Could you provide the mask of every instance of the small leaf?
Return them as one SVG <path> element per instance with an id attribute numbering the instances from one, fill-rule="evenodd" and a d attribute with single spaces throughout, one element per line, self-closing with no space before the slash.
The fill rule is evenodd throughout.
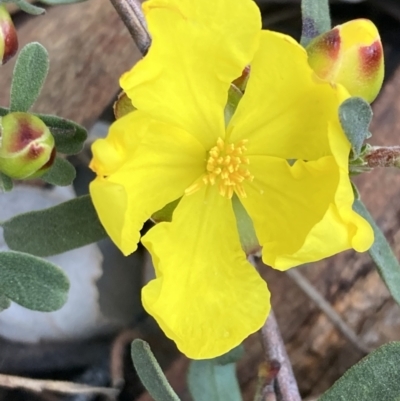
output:
<path id="1" fill-rule="evenodd" d="M 49 59 L 47 51 L 41 44 L 34 42 L 26 45 L 21 51 L 15 65 L 11 87 L 10 108 L 10 112 L 18 111 L 25 112 L 29 110 L 36 100 L 39 95 L 48 72 L 49 66 Z"/>
<path id="2" fill-rule="evenodd" d="M 11 306 L 11 302 L 9 298 L 2 294 L 0 294 L 0 312 L 10 307 Z"/>
<path id="3" fill-rule="evenodd" d="M 5 192 L 10 192 L 13 188 L 13 182 L 11 178 L 4 174 L 5 173 L 0 172 L 0 188 Z"/>
<path id="4" fill-rule="evenodd" d="M 400 342 L 393 342 L 384 345 L 374 351 L 351 368 L 325 393 L 317 401 L 400 401 Z"/>
<path id="5" fill-rule="evenodd" d="M 71 184 L 74 180 L 76 176 L 76 171 L 73 165 L 67 160 L 57 156 L 52 166 L 49 171 L 48 171 L 39 178 L 50 184 L 58 186 L 67 186 Z"/>
<path id="6" fill-rule="evenodd" d="M 60 309 L 65 303 L 67 299 L 69 287 L 69 280 L 61 269 L 47 261 L 28 254 L 17 252 L 9 251 L 0 253 L 0 292 L 18 304 L 32 310 L 48 312 Z"/>
<path id="7" fill-rule="evenodd" d="M 64 154 L 70 155 L 79 153 L 82 149 L 85 141 L 87 138 L 87 133 L 86 129 L 72 121 L 52 115 L 34 114 L 37 116 L 43 121 L 50 130 L 54 138 L 57 151 Z"/>
<path id="8" fill-rule="evenodd" d="M 138 339 L 132 342 L 131 349 L 131 354 L 132 360 L 138 375 L 142 383 L 152 398 L 156 401 L 179 401 L 178 397 L 168 382 L 147 343 Z"/>
<path id="9" fill-rule="evenodd" d="M 78 3 L 86 1 L 87 0 L 40 0 L 40 2 L 49 5 L 62 5 L 69 4 Z"/>
<path id="10" fill-rule="evenodd" d="M 400 305 L 400 266 L 398 261 L 387 241 L 384 235 L 377 225 L 365 206 L 360 200 L 356 200 L 353 205 L 354 210 L 368 221 L 373 229 L 375 241 L 369 251 L 369 253 L 376 265 L 379 273 L 381 277 L 395 301 Z"/>
<path id="11" fill-rule="evenodd" d="M 312 39 L 327 31 L 331 30 L 331 23 L 329 7 L 329 0 L 302 0 L 301 6 L 302 14 L 302 33 L 301 42 L 302 46 L 306 47 Z"/>
<path id="12" fill-rule="evenodd" d="M 242 398 L 236 374 L 236 367 L 234 362 L 239 359 L 243 351 L 240 346 L 225 355 L 214 359 L 202 360 L 195 360 L 191 362 L 188 375 L 188 385 L 194 401 L 242 401 Z"/>
<path id="13" fill-rule="evenodd" d="M 50 208 L 18 215 L 7 221 L 1 224 L 4 231 L 4 238 L 10 249 L 18 251 L 25 252 L 38 256 L 49 256 L 61 253 L 99 241 L 107 237 L 107 235 L 98 218 L 89 195 L 85 195 L 71 200 Z"/>
<path id="14" fill-rule="evenodd" d="M 342 103 L 339 108 L 339 116 L 342 127 L 352 146 L 352 159 L 356 159 L 359 155 L 362 147 L 365 140 L 370 137 L 369 128 L 373 115 L 371 107 L 364 99 L 357 97 L 351 97 Z"/>
<path id="15" fill-rule="evenodd" d="M 1 107 L 0 108 L 0 117 L 2 117 L 8 114 L 9 113 L 9 109 Z"/>
<path id="16" fill-rule="evenodd" d="M 10 1 L 16 4 L 21 10 L 29 14 L 34 15 L 39 15 L 45 13 L 45 9 L 40 7 L 35 6 L 32 4 L 24 0 L 13 0 L 15 1 Z"/>

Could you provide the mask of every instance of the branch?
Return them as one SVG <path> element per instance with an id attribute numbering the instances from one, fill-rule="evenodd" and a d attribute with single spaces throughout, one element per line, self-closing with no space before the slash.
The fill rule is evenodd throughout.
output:
<path id="1" fill-rule="evenodd" d="M 151 40 L 143 14 L 141 7 L 141 3 L 137 0 L 110 0 L 131 35 L 142 55 L 146 54 L 151 44 Z"/>
<path id="2" fill-rule="evenodd" d="M 10 375 L 0 374 L 0 387 L 16 389 L 18 388 L 37 393 L 47 391 L 64 394 L 98 394 L 103 395 L 115 401 L 119 391 L 115 389 L 102 387 L 94 387 L 82 384 L 64 381 L 40 380 Z"/>

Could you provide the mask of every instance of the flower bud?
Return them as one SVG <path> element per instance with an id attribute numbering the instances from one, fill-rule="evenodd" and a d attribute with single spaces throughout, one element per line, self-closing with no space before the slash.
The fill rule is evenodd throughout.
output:
<path id="1" fill-rule="evenodd" d="M 336 27 L 312 40 L 307 48 L 309 63 L 319 77 L 330 82 L 342 84 L 352 96 L 359 96 L 371 103 L 377 96 L 382 86 L 384 74 L 384 56 L 380 37 L 377 28 L 371 21 L 364 19 L 356 19 Z"/>
<path id="2" fill-rule="evenodd" d="M 0 5 L 0 65 L 4 64 L 11 58 L 15 55 L 18 49 L 18 39 L 16 31 L 10 15 L 4 5 Z"/>
<path id="3" fill-rule="evenodd" d="M 40 118 L 30 114 L 21 112 L 15 112 L 6 115 L 0 119 L 0 171 L 13 178 L 19 179 L 40 177 L 43 174 L 51 167 L 56 155 L 54 139 L 50 131 Z"/>

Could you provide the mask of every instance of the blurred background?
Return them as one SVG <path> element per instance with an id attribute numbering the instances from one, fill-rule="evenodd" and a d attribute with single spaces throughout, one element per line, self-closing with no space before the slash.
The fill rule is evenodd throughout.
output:
<path id="1" fill-rule="evenodd" d="M 189 361 L 182 356 L 145 313 L 140 303 L 140 288 L 153 276 L 151 260 L 142 248 L 126 259 L 108 240 L 51 258 L 66 271 L 72 283 L 70 298 L 66 306 L 57 312 L 44 314 L 30 311 L 15 305 L 0 314 L 0 373 L 49 380 L 64 380 L 106 389 L 113 386 L 121 391 L 117 399 L 121 401 L 152 400 L 145 393 L 132 367 L 129 352 L 129 343 L 138 336 L 149 342 L 156 356 L 182 401 L 191 400 L 184 380 Z M 39 182 L 17 187 L 12 194 L 0 194 L 0 220 L 28 210 L 47 207 L 88 192 L 88 184 L 93 177 L 87 166 L 90 159 L 90 145 L 95 139 L 106 135 L 109 125 L 113 120 L 112 105 L 119 91 L 118 78 L 140 58 L 140 54 L 109 0 L 89 0 L 78 4 L 48 8 L 45 15 L 35 17 L 14 11 L 14 20 L 19 34 L 20 46 L 32 41 L 39 41 L 48 49 L 50 56 L 50 73 L 40 98 L 34 107 L 35 111 L 69 118 L 85 126 L 90 132 L 88 145 L 83 153 L 72 158 L 78 173 L 74 187 L 60 190 L 44 186 Z M 362 350 L 342 337 L 329 320 L 286 274 L 264 267 L 261 274 L 268 280 L 275 312 L 304 399 L 313 400 L 364 355 Z M 328 260 L 304 266 L 299 269 L 324 296 L 358 336 L 361 342 L 371 349 L 389 341 L 400 339 L 400 309 L 391 299 L 368 255 L 359 255 L 349 251 Z M 344 0 L 332 2 L 332 16 L 334 25 L 356 18 L 371 18 L 379 28 L 385 50 L 386 66 L 385 86 L 373 105 L 374 113 L 371 143 L 379 145 L 400 145 L 400 4 L 397 0 L 373 0 L 359 1 Z M 388 169 L 384 171 L 377 170 L 356 178 L 364 201 L 400 257 L 399 217 L 400 171 Z M 265 28 L 287 33 L 299 40 L 301 29 L 300 0 L 258 0 Z M 256 333 L 245 342 L 246 353 L 238 365 L 238 374 L 245 401 L 252 401 L 257 380 L 257 369 L 263 358 L 259 338 Z M 105 398 L 108 392 L 95 391 L 84 394 L 57 394 L 47 391 L 38 392 L 4 389 L 0 378 L 0 401 L 97 401 Z M 0 106 L 7 106 L 13 65 L 13 61 L 0 69 Z M 5 248 L 4 241 L 0 237 L 0 247 Z"/>

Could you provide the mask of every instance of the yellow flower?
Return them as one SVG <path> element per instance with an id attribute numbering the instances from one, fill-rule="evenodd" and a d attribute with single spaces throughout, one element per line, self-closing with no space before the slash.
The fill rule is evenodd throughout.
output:
<path id="1" fill-rule="evenodd" d="M 282 270 L 306 262 L 318 260 L 349 248 L 364 252 L 372 244 L 373 236 L 370 226 L 352 210 L 353 194 L 348 175 L 348 158 L 350 146 L 338 122 L 338 105 L 349 95 L 342 89 L 337 90 L 317 78 L 309 66 L 305 50 L 288 36 L 261 30 L 260 13 L 252 0 L 150 0 L 143 5 L 153 42 L 148 55 L 121 78 L 121 84 L 137 110 L 126 115 L 112 125 L 108 137 L 94 143 L 91 167 L 98 175 L 89 188 L 101 221 L 110 236 L 125 255 L 136 249 L 143 223 L 155 212 L 171 201 L 181 199 L 170 222 L 159 223 L 142 238 L 142 243 L 152 253 L 157 276 L 142 291 L 143 305 L 184 354 L 192 358 L 210 358 L 225 353 L 262 326 L 270 310 L 269 292 L 265 283 L 247 260 L 241 246 L 231 198 L 238 197 L 252 220 L 263 251 L 263 262 Z M 250 63 L 251 72 L 246 91 L 231 120 L 225 125 L 224 109 L 230 84 Z"/>

